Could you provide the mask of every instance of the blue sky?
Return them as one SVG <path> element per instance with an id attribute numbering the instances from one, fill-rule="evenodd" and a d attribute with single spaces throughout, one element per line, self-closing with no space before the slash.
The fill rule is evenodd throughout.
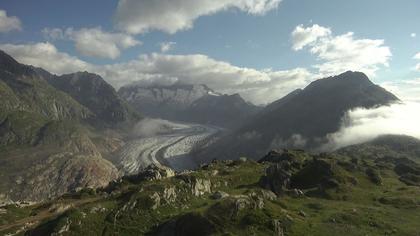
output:
<path id="1" fill-rule="evenodd" d="M 325 75 L 312 66 L 324 63 L 326 59 L 309 51 L 315 46 L 308 44 L 306 48 L 297 51 L 292 49 L 294 43 L 291 34 L 301 23 L 306 30 L 316 24 L 331 31 L 329 40 L 352 31 L 354 40 L 384 40 L 382 47 L 387 47 L 392 54 L 387 60 L 388 67 L 379 62 L 372 79 L 377 83 L 392 82 L 398 83 L 402 80 L 413 80 L 420 77 L 419 72 L 414 69 L 420 61 L 413 58 L 420 50 L 420 2 L 415 0 L 394 1 L 374 0 L 333 1 L 329 0 L 255 0 L 262 2 L 278 1 L 277 7 L 267 7 L 267 11 L 254 13 L 255 7 L 237 3 L 226 6 L 209 13 L 204 9 L 192 18 L 193 26 L 187 29 L 175 29 L 176 32 L 168 33 L 161 29 L 152 26 L 144 32 L 134 32 L 118 25 L 118 14 L 142 14 L 143 10 L 161 14 L 159 4 L 162 3 L 162 11 L 174 9 L 166 4 L 167 0 L 154 0 L 156 4 L 148 4 L 146 0 L 137 2 L 130 0 L 113 1 L 93 0 L 87 1 L 75 0 L 69 1 L 49 0 L 26 1 L 22 0 L 2 0 L 0 4 L 0 9 L 6 11 L 8 17 L 17 17 L 20 21 L 20 30 L 6 30 L 0 33 L 0 44 L 10 46 L 1 48 L 26 63 L 35 61 L 27 59 L 30 55 L 22 55 L 22 50 L 18 51 L 9 45 L 29 45 L 48 41 L 60 52 L 96 66 L 122 64 L 138 59 L 139 55 L 163 54 L 168 55 L 204 55 L 214 61 L 228 63 L 233 66 L 241 68 L 250 68 L 261 72 L 268 68 L 274 71 L 284 71 L 299 68 L 306 69 L 315 76 Z M 65 39 L 51 39 L 41 32 L 46 28 L 51 29 L 58 28 L 64 31 L 70 27 L 74 30 L 98 28 L 103 32 L 125 34 L 142 43 L 134 46 L 128 46 L 120 51 L 118 56 L 92 56 L 75 49 L 75 33 Z M 134 24 L 155 23 L 145 17 L 138 19 L 134 16 L 126 20 Z M 127 13 L 118 10 L 119 4 L 124 1 L 130 8 L 139 7 L 131 12 Z M 160 52 L 161 42 L 174 42 L 172 49 L 165 52 Z M 186 75 L 168 71 L 164 76 L 171 77 L 189 77 Z M 188 0 L 168 1 L 174 4 L 188 4 Z M 277 84 L 283 93 L 287 93 L 286 88 L 282 85 Z M 233 86 L 225 92 L 236 91 Z M 186 8 L 186 14 L 195 10 Z M 111 83 L 119 78 L 110 78 Z M 102 74 L 106 79 L 107 73 Z M 323 42 L 321 38 L 318 44 Z M 248 96 L 251 101 L 252 96 Z"/>

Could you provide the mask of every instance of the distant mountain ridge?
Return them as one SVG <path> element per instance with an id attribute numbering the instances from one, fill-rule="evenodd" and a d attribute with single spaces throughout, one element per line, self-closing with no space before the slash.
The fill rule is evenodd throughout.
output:
<path id="1" fill-rule="evenodd" d="M 224 95 L 214 91 L 205 85 L 176 84 L 172 85 L 154 85 L 150 86 L 134 85 L 128 85 L 120 88 L 119 92 L 120 96 L 126 99 L 130 105 L 140 111 L 145 115 L 153 117 L 171 120 L 191 122 L 221 126 L 230 128 L 239 124 L 256 113 L 260 108 L 245 101 L 239 94 L 229 95 Z"/>
<path id="2" fill-rule="evenodd" d="M 316 147 L 325 141 L 325 135 L 335 132 L 340 128 L 341 120 L 347 111 L 356 107 L 371 108 L 400 101 L 396 96 L 370 81 L 364 73 L 350 71 L 340 75 L 314 81 L 303 90 L 297 90 L 269 105 L 244 125 L 231 134 L 220 139 L 209 151 L 211 158 L 224 155 L 216 150 L 222 150 L 231 156 L 259 156 L 271 148 L 283 148 L 281 147 L 310 149 Z"/>

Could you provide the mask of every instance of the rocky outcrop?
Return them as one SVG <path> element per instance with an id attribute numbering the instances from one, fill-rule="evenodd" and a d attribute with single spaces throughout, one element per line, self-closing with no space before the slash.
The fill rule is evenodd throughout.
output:
<path id="1" fill-rule="evenodd" d="M 211 181 L 209 180 L 199 178 L 194 176 L 188 175 L 179 175 L 178 178 L 182 180 L 188 185 L 191 192 L 194 196 L 201 196 L 208 193 L 211 193 Z"/>
<path id="2" fill-rule="evenodd" d="M 262 187 L 269 189 L 278 195 L 284 195 L 290 186 L 290 183 L 291 173 L 285 170 L 284 171 L 283 165 L 279 164 L 274 164 L 267 168 L 266 173 L 266 175 L 261 178 L 260 183 Z"/>
<path id="3" fill-rule="evenodd" d="M 159 180 L 165 178 L 169 178 L 175 176 L 175 172 L 170 168 L 159 164 L 152 164 L 147 167 L 139 172 L 138 175 L 133 176 L 128 178 L 130 178 L 137 181 L 148 181 Z"/>

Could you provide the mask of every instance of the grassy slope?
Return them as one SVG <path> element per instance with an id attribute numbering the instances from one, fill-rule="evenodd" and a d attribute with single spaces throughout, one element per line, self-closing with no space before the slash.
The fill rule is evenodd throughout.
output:
<path id="1" fill-rule="evenodd" d="M 77 202 L 81 199 L 94 199 L 94 202 L 75 207 L 61 215 L 43 219 L 42 223 L 33 233 L 43 234 L 57 232 L 70 222 L 69 231 L 64 235 L 141 235 L 155 232 L 158 225 L 191 212 L 201 215 L 215 226 L 216 235 L 274 235 L 272 220 L 278 218 L 286 235 L 413 235 L 419 234 L 420 206 L 420 187 L 408 186 L 398 180 L 397 174 L 390 168 L 377 166 L 373 160 L 366 160 L 355 169 L 350 171 L 345 168 L 351 160 L 346 157 L 340 157 L 344 162 L 339 163 L 340 175 L 353 177 L 357 180 L 357 184 L 345 182 L 336 189 L 327 190 L 322 196 L 313 194 L 311 189 L 305 189 L 306 196 L 298 198 L 283 196 L 273 200 L 265 199 L 263 208 L 245 208 L 234 213 L 231 197 L 220 200 L 213 200 L 208 193 L 200 197 L 192 196 L 188 187 L 181 179 L 173 178 L 139 183 L 135 183 L 125 180 L 113 187 L 114 193 L 108 197 L 101 196 L 105 193 L 87 193 L 67 196 L 50 204 L 62 201 Z M 188 175 L 211 180 L 213 192 L 219 190 L 229 193 L 231 196 L 248 194 L 261 191 L 258 183 L 269 163 L 249 162 L 229 164 L 220 162 Z M 3 226 L 13 221 L 32 215 L 40 214 L 42 206 L 23 208 L 8 207 L 6 214 L 0 214 L 0 221 Z M 150 208 L 153 204 L 149 196 L 155 193 L 160 193 L 171 187 L 177 188 L 177 198 L 172 202 L 165 203 L 161 201 L 161 205 L 155 209 Z M 368 167 L 378 169 L 382 184 L 375 184 L 364 171 Z M 0 233 L 15 232 L 18 227 L 1 232 L 0 226 Z M 302 210 L 306 216 L 302 216 Z M 214 175 L 216 169 L 218 174 Z"/>

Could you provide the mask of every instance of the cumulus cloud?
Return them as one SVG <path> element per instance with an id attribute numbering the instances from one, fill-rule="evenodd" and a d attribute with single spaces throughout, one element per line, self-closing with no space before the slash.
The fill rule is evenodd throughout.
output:
<path id="1" fill-rule="evenodd" d="M 9 32 L 15 30 L 22 30 L 21 23 L 21 22 L 18 17 L 12 16 L 8 16 L 6 11 L 0 9 L 0 33 Z"/>
<path id="2" fill-rule="evenodd" d="M 52 73 L 58 74 L 71 73 L 77 71 L 90 70 L 93 68 L 90 64 L 83 61 L 77 58 L 66 53 L 60 52 L 57 49 L 53 44 L 47 42 L 47 43 L 24 44 L 20 45 L 6 44 L 0 44 L 0 48 L 20 62 L 26 64 L 44 68 Z"/>
<path id="3" fill-rule="evenodd" d="M 162 53 L 168 52 L 169 51 L 173 49 L 173 47 L 177 44 L 174 42 L 163 42 L 158 45 L 160 45 L 160 49 Z"/>
<path id="4" fill-rule="evenodd" d="M 311 27 L 304 28 L 303 25 L 298 25 L 292 33 L 293 50 L 297 51 L 302 49 L 306 46 L 317 41 L 319 38 L 329 36 L 331 35 L 331 30 L 328 28 L 323 27 L 316 24 Z"/>
<path id="5" fill-rule="evenodd" d="M 70 28 L 65 29 L 55 28 L 51 29 L 46 27 L 43 31 L 44 36 L 48 39 L 55 40 L 59 40 L 68 39 L 74 41 L 76 49 L 79 53 L 85 56 L 109 59 L 115 59 L 119 57 L 122 50 L 130 48 L 141 44 L 141 42 L 135 39 L 133 36 L 122 33 L 112 33 L 103 31 L 100 27 L 95 28 L 84 28 L 77 30 Z"/>
<path id="6" fill-rule="evenodd" d="M 237 9 L 246 13 L 256 15 L 264 14 L 268 11 L 277 8 L 281 0 L 199 0 L 201 1 L 193 0 L 119 0 L 116 12 L 114 18 L 116 27 L 129 33 L 134 34 L 144 33 L 151 30 L 158 30 L 173 34 L 181 30 L 189 29 L 193 27 L 193 23 L 199 16 L 210 15 L 222 11 L 233 9 Z"/>
<path id="7" fill-rule="evenodd" d="M 407 135 L 420 138 L 420 126 L 417 124 L 420 119 L 420 103 L 399 103 L 388 106 L 384 106 L 372 109 L 366 109 L 360 108 L 349 111 L 343 120 L 342 128 L 338 132 L 328 135 L 329 143 L 322 148 L 326 150 L 336 149 L 350 145 L 363 143 L 382 135 L 392 134 L 397 135 Z"/>
<path id="8" fill-rule="evenodd" d="M 388 67 L 392 54 L 390 48 L 384 45 L 384 40 L 360 39 L 355 39 L 353 31 L 342 35 L 334 36 L 330 29 L 316 25 L 306 28 L 300 25 L 296 27 L 292 34 L 293 46 L 291 47 L 295 50 L 300 50 L 308 48 L 311 54 L 315 55 L 321 63 L 313 66 L 318 69 L 320 74 L 326 76 L 335 75 L 350 70 L 357 71 L 361 71 L 371 76 L 375 76 L 375 72 L 382 66 Z"/>

